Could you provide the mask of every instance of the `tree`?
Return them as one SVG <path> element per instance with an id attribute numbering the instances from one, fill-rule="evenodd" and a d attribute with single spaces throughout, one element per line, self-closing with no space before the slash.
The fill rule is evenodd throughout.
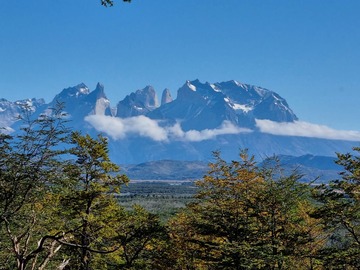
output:
<path id="1" fill-rule="evenodd" d="M 310 186 L 299 181 L 302 176 L 296 170 L 286 174 L 279 164 L 276 158 L 267 159 L 268 164 L 261 168 L 265 183 L 265 187 L 256 198 L 256 210 L 259 228 L 258 235 L 258 253 L 265 263 L 265 269 L 315 269 L 318 264 L 315 254 L 324 244 L 324 237 L 323 228 L 319 220 L 310 216 L 316 208 L 310 200 Z"/>
<path id="2" fill-rule="evenodd" d="M 154 252 L 159 237 L 164 235 L 164 231 L 157 216 L 146 211 L 140 207 L 134 207 L 133 211 L 126 211 L 119 204 L 117 200 L 121 185 L 128 182 L 128 178 L 119 172 L 120 168 L 109 160 L 107 139 L 100 135 L 95 138 L 75 132 L 70 133 L 65 126 L 65 116 L 62 112 L 62 105 L 32 120 L 29 110 L 22 127 L 22 133 L 11 136 L 0 132 L 0 269 L 38 270 L 49 269 L 117 269 L 121 268 L 132 269 L 144 268 L 145 264 L 150 264 L 151 258 L 156 256 Z"/>
<path id="3" fill-rule="evenodd" d="M 21 270 L 28 269 L 40 269 L 56 268 L 64 263 L 59 255 L 62 245 L 56 240 L 64 237 L 63 234 L 56 233 L 54 224 L 59 223 L 53 211 L 54 201 L 50 195 L 39 194 L 39 198 L 33 203 L 26 203 L 19 211 L 14 219 L 10 222 L 6 222 L 6 225 L 1 232 L 3 237 L 0 237 L 3 244 L 0 254 L 0 260 L 4 269 L 17 269 Z"/>
<path id="4" fill-rule="evenodd" d="M 323 260 L 325 264 L 334 269 L 360 269 L 360 262 L 359 258 L 360 254 L 360 157 L 349 153 L 345 154 L 337 154 L 338 160 L 335 162 L 343 167 L 344 171 L 340 173 L 341 179 L 333 181 L 327 185 L 322 185 L 316 189 L 315 198 L 319 201 L 320 205 L 314 215 L 315 216 L 322 219 L 323 223 L 329 234 L 327 246 L 318 254 L 319 258 Z M 353 150 L 359 154 L 360 148 L 356 146 Z"/>
<path id="5" fill-rule="evenodd" d="M 151 266 L 152 262 L 152 258 L 158 254 L 153 254 L 156 249 L 158 242 L 164 235 L 165 230 L 161 224 L 157 215 L 148 212 L 143 208 L 137 205 L 135 205 L 131 211 L 124 211 L 122 215 L 119 216 L 119 225 L 117 228 L 117 240 L 121 247 L 121 257 L 123 262 L 118 264 L 118 268 L 123 269 L 153 269 Z"/>
<path id="6" fill-rule="evenodd" d="M 253 157 L 249 157 L 245 150 L 240 155 L 240 161 L 233 161 L 229 164 L 221 158 L 219 153 L 215 152 L 215 162 L 210 164 L 209 174 L 197 183 L 199 190 L 196 196 L 197 200 L 188 206 L 185 212 L 177 216 L 170 224 L 170 231 L 172 239 L 176 248 L 182 251 L 178 253 L 186 257 L 180 259 L 188 269 L 289 269 L 293 268 L 302 269 L 312 269 L 313 261 L 310 255 L 322 242 L 317 242 L 316 232 L 320 229 L 315 219 L 310 218 L 309 213 L 312 209 L 308 199 L 307 187 L 298 182 L 301 176 L 295 172 L 288 175 L 282 175 L 280 171 L 266 168 L 264 169 L 257 167 Z M 306 263 L 305 259 L 309 259 Z"/>
<path id="7" fill-rule="evenodd" d="M 43 114 L 34 120 L 30 118 L 31 113 L 29 108 L 24 107 L 25 116 L 21 130 L 22 132 L 13 136 L 0 134 L 0 147 L 1 151 L 0 158 L 0 251 L 0 258 L 5 262 L 4 266 L 13 269 L 25 269 L 29 265 L 41 267 L 46 265 L 48 257 L 53 256 L 56 247 L 48 244 L 47 238 L 42 238 L 38 231 L 46 232 L 46 228 L 40 229 L 46 222 L 40 218 L 43 199 L 50 186 L 58 180 L 60 164 L 59 158 L 64 152 L 59 148 L 61 144 L 66 142 L 69 134 L 65 126 L 65 116 L 62 112 L 62 105 L 58 104 L 54 109 L 48 110 L 47 114 Z M 48 255 L 38 256 L 46 250 L 50 251 Z"/>
<path id="8" fill-rule="evenodd" d="M 206 264 L 199 255 L 200 252 L 203 252 L 200 245 L 194 240 L 199 238 L 198 233 L 193 223 L 192 215 L 191 211 L 184 211 L 179 213 L 173 218 L 169 220 L 167 225 L 169 229 L 169 239 L 167 240 L 166 251 L 166 256 L 164 256 L 168 262 L 169 262 L 173 269 L 186 269 L 190 270 L 201 269 L 206 269 Z M 167 265 L 163 260 L 160 265 Z M 169 269 L 164 267 L 159 269 Z"/>
<path id="9" fill-rule="evenodd" d="M 49 111 L 47 115 L 40 115 L 36 120 L 31 120 L 29 108 L 24 107 L 25 117 L 22 121 L 21 133 L 12 136 L 4 134 L 0 134 L 0 148 L 1 152 L 0 157 L 0 225 L 5 221 L 8 220 L 20 210 L 24 203 L 31 201 L 36 197 L 39 188 L 44 187 L 48 184 L 56 180 L 56 173 L 59 155 L 63 154 L 57 147 L 68 140 L 69 131 L 65 126 L 65 114 L 61 113 L 63 105 L 59 104 Z"/>
<path id="10" fill-rule="evenodd" d="M 71 232 L 71 236 L 64 238 L 58 239 L 58 242 L 67 247 L 70 251 L 70 261 L 69 265 L 74 269 L 86 270 L 91 269 L 91 265 L 95 263 L 97 254 L 107 255 L 120 249 L 116 241 L 117 215 L 121 214 L 121 209 L 116 199 L 115 195 L 119 193 L 121 185 L 128 182 L 128 178 L 124 175 L 119 173 L 119 167 L 110 161 L 108 156 L 107 139 L 101 136 L 96 139 L 92 138 L 88 135 L 83 136 L 76 132 L 72 134 L 72 142 L 75 146 L 69 152 L 77 158 L 69 162 L 65 166 L 63 178 L 55 190 L 55 195 L 59 196 L 59 210 L 58 214 L 63 220 L 63 231 Z"/>

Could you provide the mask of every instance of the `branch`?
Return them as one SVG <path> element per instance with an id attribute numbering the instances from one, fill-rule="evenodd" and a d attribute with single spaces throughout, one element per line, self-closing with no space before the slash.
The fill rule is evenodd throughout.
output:
<path id="1" fill-rule="evenodd" d="M 76 244 L 65 242 L 59 239 L 56 239 L 57 242 L 66 246 L 71 247 L 84 249 L 91 252 L 101 254 L 107 254 L 112 253 L 116 251 L 120 248 L 120 246 L 113 248 L 115 249 L 109 250 L 96 250 L 91 248 L 87 246 Z"/>

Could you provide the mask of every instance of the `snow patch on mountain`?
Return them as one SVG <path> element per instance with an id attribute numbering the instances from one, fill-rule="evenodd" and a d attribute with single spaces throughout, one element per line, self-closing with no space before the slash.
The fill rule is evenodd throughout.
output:
<path id="1" fill-rule="evenodd" d="M 240 110 L 244 112 L 244 113 L 248 113 L 250 111 L 254 109 L 253 106 L 250 106 L 246 104 L 242 104 L 234 103 L 228 98 L 224 98 L 224 101 L 228 103 L 231 108 L 235 110 Z"/>
<path id="2" fill-rule="evenodd" d="M 216 92 L 221 92 L 221 90 L 214 84 L 210 84 L 211 88 Z"/>
<path id="3" fill-rule="evenodd" d="M 189 89 L 193 90 L 191 91 L 196 91 L 197 90 L 196 86 L 195 86 L 189 81 L 187 81 L 187 85 Z"/>
<path id="4" fill-rule="evenodd" d="M 265 119 L 261 120 L 256 118 L 256 125 L 262 133 L 266 133 L 274 135 L 289 136 L 293 136 L 306 137 L 336 140 L 356 141 L 360 142 L 360 131 L 342 130 L 336 130 L 324 125 L 320 125 L 306 122 L 302 121 L 286 122 L 277 122 Z"/>
<path id="5" fill-rule="evenodd" d="M 254 109 L 252 108 L 254 107 L 241 104 L 234 103 L 230 105 L 232 106 L 231 107 L 235 110 L 241 110 L 246 113 L 247 113 L 252 110 Z"/>

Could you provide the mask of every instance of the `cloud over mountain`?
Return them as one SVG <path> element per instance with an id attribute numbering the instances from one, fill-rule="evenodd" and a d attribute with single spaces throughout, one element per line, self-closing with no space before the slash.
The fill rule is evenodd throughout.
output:
<path id="1" fill-rule="evenodd" d="M 333 129 L 324 125 L 320 125 L 306 122 L 302 121 L 286 122 L 277 122 L 269 120 L 262 120 L 256 119 L 256 125 L 260 130 L 261 132 L 275 135 L 290 136 L 296 136 L 325 139 L 336 140 L 356 141 L 360 141 L 360 131 L 340 130 Z"/>
<path id="2" fill-rule="evenodd" d="M 142 115 L 133 117 L 125 118 L 121 118 L 109 116 L 101 115 L 90 115 L 85 117 L 85 121 L 89 123 L 98 131 L 102 132 L 106 134 L 115 140 L 123 139 L 130 135 L 138 135 L 144 137 L 150 138 L 155 141 L 165 141 L 168 139 L 168 135 L 165 129 L 159 126 L 158 122 L 151 119 L 147 117 Z"/>
<path id="3" fill-rule="evenodd" d="M 193 130 L 183 131 L 179 122 L 172 126 L 160 126 L 158 121 L 154 120 L 142 115 L 133 117 L 125 118 L 114 117 L 102 115 L 90 115 L 85 117 L 85 121 L 92 125 L 97 131 L 102 132 L 106 134 L 115 140 L 123 139 L 129 136 L 134 135 L 150 138 L 155 141 L 164 141 L 164 142 L 172 140 L 185 141 L 191 141 L 193 142 L 214 139 L 216 136 L 223 135 L 245 133 L 251 132 L 251 130 L 249 129 L 237 127 L 228 121 L 224 121 L 221 126 L 215 129 Z"/>
<path id="4" fill-rule="evenodd" d="M 29 99 L 12 102 L 0 98 L 0 127 L 8 128 L 8 132 L 17 132 L 22 124 L 16 120 L 23 110 L 25 104 L 34 119 L 53 108 L 60 102 L 64 105 L 64 111 L 68 113 L 66 125 L 70 128 L 95 136 L 100 132 L 109 137 L 109 149 L 112 159 L 119 164 L 139 163 L 151 160 L 171 159 L 176 160 L 209 160 L 213 150 L 219 150 L 227 161 L 238 157 L 238 149 L 248 149 L 258 156 L 281 155 L 317 155 L 334 156 L 336 152 L 350 152 L 355 143 L 360 142 L 360 132 L 336 130 L 328 127 L 300 121 L 284 98 L 275 92 L 261 87 L 241 83 L 235 80 L 217 83 L 203 83 L 198 80 L 188 81 L 178 89 L 176 98 L 172 100 L 170 90 L 166 89 L 163 94 L 163 101 L 160 106 L 154 87 L 148 86 L 129 94 L 114 107 L 105 94 L 104 87 L 99 83 L 92 92 L 84 83 L 62 90 L 48 105 L 42 100 Z"/>

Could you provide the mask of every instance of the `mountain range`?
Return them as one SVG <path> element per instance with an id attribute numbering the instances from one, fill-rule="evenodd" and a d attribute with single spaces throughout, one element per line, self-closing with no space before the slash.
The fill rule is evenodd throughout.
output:
<path id="1" fill-rule="evenodd" d="M 319 135 L 318 126 L 300 121 L 283 97 L 273 91 L 252 85 L 240 83 L 235 80 L 217 83 L 203 83 L 198 80 L 185 82 L 178 90 L 175 99 L 168 88 L 163 91 L 159 102 L 156 91 L 151 85 L 133 92 L 113 106 L 107 97 L 103 85 L 98 83 L 92 92 L 84 83 L 64 89 L 48 104 L 42 99 L 26 99 L 13 102 L 0 98 L 0 125 L 7 132 L 16 132 L 19 117 L 24 113 L 24 107 L 35 117 L 58 102 L 63 102 L 72 128 L 94 135 L 101 133 L 109 138 L 110 155 L 113 161 L 120 164 L 134 164 L 159 160 L 210 161 L 213 150 L 220 150 L 224 159 L 236 159 L 240 149 L 247 149 L 259 159 L 274 155 L 285 155 L 296 156 L 309 155 L 334 157 L 336 152 L 349 152 L 360 140 L 357 136 L 342 133 L 334 135 L 330 128 L 321 127 L 325 132 Z"/>
<path id="2" fill-rule="evenodd" d="M 151 161 L 138 164 L 128 164 L 120 165 L 123 171 L 131 180 L 139 180 L 164 181 L 168 180 L 172 181 L 176 180 L 180 181 L 187 180 L 194 180 L 201 179 L 209 171 L 208 163 L 203 161 L 197 161 L 162 160 L 158 161 Z M 343 168 L 335 163 L 336 157 L 325 157 L 321 156 L 305 155 L 299 157 L 278 155 L 279 163 L 286 172 L 290 172 L 295 170 L 302 175 L 301 181 L 306 182 L 325 183 L 339 178 L 339 174 Z M 266 165 L 266 161 L 257 163 L 260 166 Z"/>

